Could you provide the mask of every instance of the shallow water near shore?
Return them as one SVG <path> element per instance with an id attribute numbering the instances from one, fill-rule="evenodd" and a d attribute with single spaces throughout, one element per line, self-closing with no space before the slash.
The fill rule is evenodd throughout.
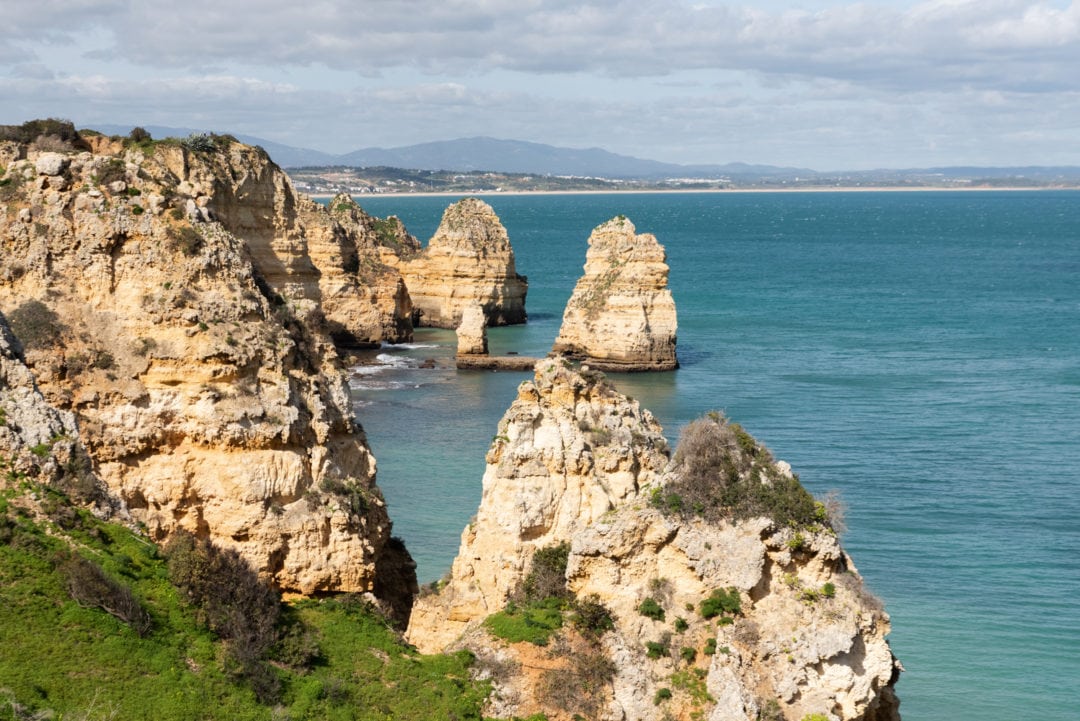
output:
<path id="1" fill-rule="evenodd" d="M 1080 191 L 1035 192 L 486 196 L 510 233 L 520 272 L 529 276 L 528 325 L 490 330 L 491 353 L 544 356 L 557 333 L 563 307 L 580 273 L 591 228 L 625 213 L 641 232 L 654 232 L 667 250 L 679 320 L 679 371 L 664 374 L 611 375 L 617 386 L 655 414 L 673 443 L 682 424 L 712 409 L 723 410 L 789 463 L 815 495 L 838 488 L 849 506 L 844 544 L 871 588 L 884 599 L 893 620 L 892 646 L 907 669 L 898 687 L 904 719 L 1074 719 L 1080 648 L 1080 246 Z M 462 530 L 478 507 L 485 454 L 499 420 L 528 374 L 454 370 L 454 333 L 422 328 L 412 344 L 371 351 L 352 377 L 357 416 L 366 429 L 395 528 L 417 560 L 421 582 L 436 579 L 449 569 Z M 373 215 L 399 214 L 411 232 L 427 241 L 451 197 L 361 198 L 357 201 Z"/>

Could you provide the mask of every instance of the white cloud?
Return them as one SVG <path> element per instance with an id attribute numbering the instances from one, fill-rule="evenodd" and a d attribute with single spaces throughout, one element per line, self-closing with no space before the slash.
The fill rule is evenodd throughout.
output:
<path id="1" fill-rule="evenodd" d="M 1010 85 L 1033 73 L 1044 83 L 1073 88 L 1080 86 L 1080 4 L 1022 0 L 932 0 L 908 7 L 887 3 L 833 3 L 821 10 L 771 10 L 733 4 L 696 5 L 680 0 L 485 0 L 408 0 L 352 2 L 325 0 L 307 4 L 286 0 L 189 0 L 170 13 L 157 4 L 125 0 L 50 0 L 20 4 L 8 21 L 7 37 L 51 39 L 74 38 L 86 27 L 104 27 L 112 33 L 112 56 L 143 66 L 190 69 L 218 65 L 322 66 L 370 75 L 389 68 L 409 67 L 437 74 L 481 74 L 495 69 L 547 73 L 584 72 L 612 76 L 648 77 L 692 69 L 739 70 L 805 77 L 840 78 L 878 87 L 942 87 Z"/>
<path id="2" fill-rule="evenodd" d="M 330 0 L 190 0 L 165 12 L 160 4 L 123 0 L 42 0 L 13 7 L 0 31 L 0 91 L 5 99 L 2 123 L 49 115 L 71 117 L 84 126 L 97 122 L 206 126 L 335 151 L 481 134 L 583 147 L 596 144 L 620 152 L 685 162 L 740 160 L 814 166 L 965 163 L 977 156 L 1080 163 L 1080 148 L 1069 129 L 1080 126 L 1080 3 L 1039 0 L 952 0 L 795 3 L 817 10 L 793 9 L 780 0 L 744 4 L 679 0 L 369 0 L 357 2 Z"/>

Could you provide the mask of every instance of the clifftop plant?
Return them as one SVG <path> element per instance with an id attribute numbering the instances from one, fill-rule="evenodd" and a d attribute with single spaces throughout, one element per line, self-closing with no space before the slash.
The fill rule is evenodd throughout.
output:
<path id="1" fill-rule="evenodd" d="M 713 412 L 690 423 L 683 429 L 674 456 L 675 474 L 667 486 L 653 493 L 652 504 L 667 513 L 688 516 L 697 515 L 713 521 L 724 519 L 743 519 L 765 516 L 781 525 L 804 526 L 822 523 L 823 515 L 813 497 L 801 485 L 797 476 L 781 471 L 771 453 L 740 426 L 730 422 L 720 413 Z"/>

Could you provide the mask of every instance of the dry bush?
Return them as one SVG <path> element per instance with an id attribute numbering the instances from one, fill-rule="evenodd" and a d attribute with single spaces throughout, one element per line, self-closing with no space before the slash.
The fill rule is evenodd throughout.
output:
<path id="1" fill-rule="evenodd" d="M 571 714 L 579 714 L 587 718 L 597 718 L 607 700 L 607 692 L 616 671 L 615 665 L 599 647 L 591 647 L 561 654 L 570 658 L 570 666 L 545 671 L 540 682 L 541 697 L 545 704 Z"/>
<path id="2" fill-rule="evenodd" d="M 781 525 L 808 525 L 820 521 L 813 497 L 802 487 L 797 478 L 780 472 L 770 451 L 758 442 L 737 424 L 731 423 L 720 413 L 711 413 L 684 426 L 674 457 L 676 472 L 667 487 L 654 493 L 653 504 L 668 512 L 686 515 L 699 515 L 714 521 L 729 518 L 739 519 L 766 516 Z"/>
<path id="3" fill-rule="evenodd" d="M 61 323 L 59 315 L 39 300 L 31 299 L 24 302 L 8 314 L 7 319 L 12 332 L 26 349 L 43 349 L 52 347 L 62 341 L 62 334 L 67 328 Z"/>
<path id="4" fill-rule="evenodd" d="M 533 556 L 530 571 L 523 583 L 519 595 L 525 603 L 541 602 L 550 598 L 566 598 L 570 595 L 566 587 L 566 572 L 570 545 L 564 542 L 558 545 L 537 549 Z"/>
<path id="5" fill-rule="evenodd" d="M 85 608 L 99 608 L 128 624 L 141 637 L 147 635 L 152 627 L 152 619 L 129 588 L 111 578 L 95 563 L 75 554 L 62 563 L 59 570 L 64 578 L 66 587 L 71 598 L 79 605 Z"/>
<path id="6" fill-rule="evenodd" d="M 198 539 L 189 533 L 181 531 L 174 536 L 165 548 L 170 580 L 198 610 L 202 621 L 225 642 L 233 674 L 247 679 L 262 700 L 273 699 L 277 694 L 279 681 L 266 662 L 269 652 L 279 640 L 278 620 L 280 615 L 280 603 L 277 593 L 261 581 L 256 573 L 235 550 L 219 548 L 206 539 Z"/>

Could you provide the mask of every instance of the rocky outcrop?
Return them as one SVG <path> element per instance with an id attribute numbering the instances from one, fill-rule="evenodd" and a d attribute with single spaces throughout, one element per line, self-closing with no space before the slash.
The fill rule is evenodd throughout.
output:
<path id="1" fill-rule="evenodd" d="M 104 515 L 114 510 L 107 497 L 104 486 L 94 473 L 80 441 L 74 415 L 57 409 L 48 403 L 37 387 L 30 369 L 26 366 L 20 345 L 11 332 L 6 318 L 0 313 L 0 488 L 25 478 L 63 491 L 80 503 L 91 504 Z"/>
<path id="2" fill-rule="evenodd" d="M 391 528 L 375 478 L 375 464 L 353 416 L 344 375 L 323 321 L 321 275 L 307 249 L 317 210 L 296 196 L 285 174 L 260 150 L 220 137 L 189 145 L 172 142 L 132 145 L 114 155 L 67 152 L 60 164 L 30 148 L 7 167 L 0 188 L 0 305 L 25 349 L 25 359 L 42 393 L 55 406 L 74 415 L 98 475 L 157 541 L 181 527 L 235 549 L 282 590 L 307 594 L 325 590 L 359 591 L 410 586 L 409 556 L 387 547 Z M 334 228 L 325 211 L 320 228 Z"/>
<path id="3" fill-rule="evenodd" d="M 667 285 L 668 268 L 664 249 L 651 234 L 636 234 L 634 225 L 622 215 L 597 227 L 590 236 L 583 276 L 578 281 L 564 312 L 563 322 L 552 351 L 588 362 L 590 366 L 606 371 L 664 371 L 679 367 L 675 351 L 677 323 L 675 304 Z"/>
<path id="4" fill-rule="evenodd" d="M 534 380 L 521 383 L 516 399 L 499 424 L 495 439 L 487 455 L 481 504 L 475 521 L 464 532 L 449 584 L 439 595 L 425 597 L 417 601 L 408 631 L 408 639 L 423 651 L 442 650 L 459 637 L 466 629 L 504 607 L 528 569 L 534 551 L 570 539 L 621 503 L 635 500 L 643 488 L 656 483 L 668 457 L 661 451 L 667 445 L 653 416 L 603 383 L 591 382 L 569 368 L 564 359 L 546 359 L 537 363 Z"/>
<path id="5" fill-rule="evenodd" d="M 900 668 L 886 642 L 890 619 L 868 592 L 826 521 L 793 527 L 759 515 L 736 521 L 683 511 L 672 493 L 685 469 L 669 460 L 666 444 L 653 418 L 598 377 L 572 372 L 560 358 L 538 363 L 534 380 L 523 383 L 490 448 L 479 513 L 462 535 L 460 550 L 446 584 L 415 603 L 406 638 L 426 652 L 468 647 L 496 686 L 489 713 L 508 719 L 542 712 L 552 719 L 591 718 L 634 721 L 659 718 L 755 721 L 760 718 L 800 720 L 814 713 L 829 719 L 899 719 L 892 687 Z M 499 639 L 484 619 L 526 601 L 538 552 L 566 544 L 565 587 L 577 600 L 546 648 Z M 769 467 L 752 466 L 749 479 L 793 479 L 786 464 L 775 463 L 743 433 L 733 445 L 733 453 L 752 454 Z"/>
<path id="6" fill-rule="evenodd" d="M 399 266 L 413 302 L 415 325 L 454 329 L 460 324 L 463 311 L 470 303 L 477 302 L 482 306 L 489 327 L 526 322 L 525 300 L 527 291 L 526 277 L 517 275 L 513 251 L 505 229 L 491 207 L 478 199 L 470 198 L 459 201 L 447 208 L 437 231 L 421 254 Z"/>
<path id="7" fill-rule="evenodd" d="M 320 271 L 321 305 L 336 345 L 344 347 L 377 347 L 381 342 L 398 343 L 412 341 L 412 302 L 402 276 L 395 266 L 402 257 L 410 257 L 419 251 L 419 243 L 406 232 L 398 219 L 378 219 L 367 214 L 347 194 L 339 194 L 330 201 L 328 214 L 323 206 L 305 197 L 298 199 L 299 215 L 305 226 L 309 250 L 313 261 Z"/>
<path id="8" fill-rule="evenodd" d="M 464 309 L 461 322 L 456 330 L 458 356 L 488 355 L 487 325 L 483 310 L 479 303 L 473 302 Z"/>

